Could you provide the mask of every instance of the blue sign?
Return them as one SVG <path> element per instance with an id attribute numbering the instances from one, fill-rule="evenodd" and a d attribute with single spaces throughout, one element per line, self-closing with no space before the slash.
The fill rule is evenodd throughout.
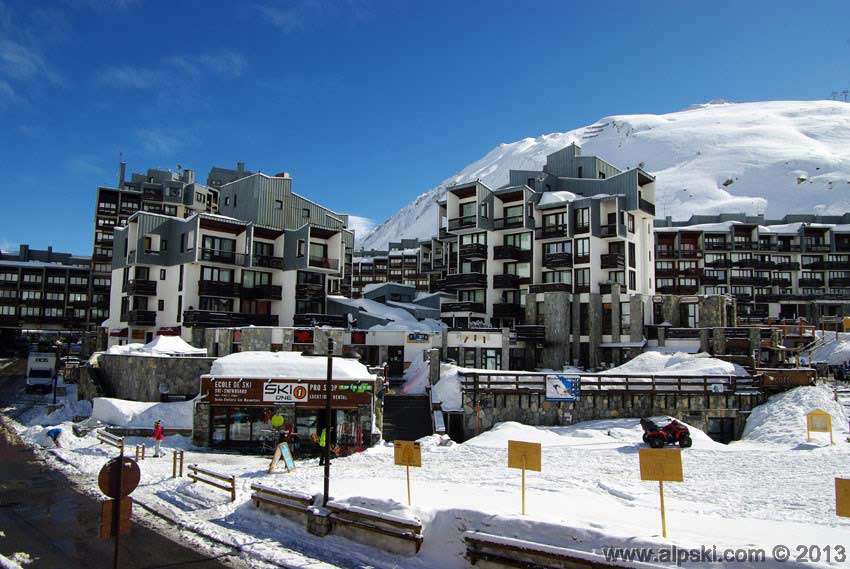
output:
<path id="1" fill-rule="evenodd" d="M 575 402 L 581 399 L 581 381 L 580 376 L 574 375 L 546 375 L 546 388 L 545 399 L 549 401 Z"/>

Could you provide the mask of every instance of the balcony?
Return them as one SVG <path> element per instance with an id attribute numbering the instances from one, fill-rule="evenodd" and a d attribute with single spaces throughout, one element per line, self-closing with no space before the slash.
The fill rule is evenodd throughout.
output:
<path id="1" fill-rule="evenodd" d="M 850 252 L 850 241 L 845 239 L 840 240 L 836 240 L 835 247 L 836 252 Z"/>
<path id="2" fill-rule="evenodd" d="M 678 270 L 674 268 L 667 268 L 661 269 L 655 268 L 655 274 L 656 278 L 665 278 L 676 277 L 678 274 Z"/>
<path id="3" fill-rule="evenodd" d="M 479 243 L 460 244 L 459 251 L 460 257 L 464 259 L 476 259 L 480 260 L 487 259 L 487 246 Z"/>
<path id="4" fill-rule="evenodd" d="M 799 287 L 806 288 L 818 288 L 824 286 L 824 282 L 822 279 L 812 278 L 800 278 L 798 282 Z"/>
<path id="5" fill-rule="evenodd" d="M 514 328 L 517 340 L 530 342 L 541 343 L 545 341 L 545 327 L 542 325 L 516 325 Z"/>
<path id="6" fill-rule="evenodd" d="M 618 235 L 617 228 L 617 224 L 607 224 L 600 226 L 600 237 L 604 238 L 617 237 Z"/>
<path id="7" fill-rule="evenodd" d="M 335 271 L 339 271 L 339 259 L 335 259 L 322 256 L 311 255 L 309 258 L 309 266 L 314 268 L 325 269 Z"/>
<path id="8" fill-rule="evenodd" d="M 777 251 L 778 247 L 778 243 L 772 243 L 763 241 L 759 241 L 757 249 L 761 251 Z"/>
<path id="9" fill-rule="evenodd" d="M 590 292 L 590 285 L 588 284 L 575 284 L 573 288 L 575 294 L 588 293 Z"/>
<path id="10" fill-rule="evenodd" d="M 625 267 L 625 255 L 621 254 L 613 253 L 607 254 L 601 254 L 601 268 L 606 269 L 619 269 Z"/>
<path id="11" fill-rule="evenodd" d="M 586 234 L 590 232 L 590 225 L 577 225 L 574 229 L 574 233 L 577 235 L 582 234 Z"/>
<path id="12" fill-rule="evenodd" d="M 238 314 L 242 318 L 243 324 L 241 325 L 252 326 L 279 326 L 279 319 L 278 315 L 270 314 Z"/>
<path id="13" fill-rule="evenodd" d="M 0 325 L 8 326 L 12 326 L 16 327 L 20 325 L 20 317 L 16 315 L 12 315 L 0 314 Z"/>
<path id="14" fill-rule="evenodd" d="M 733 262 L 729 259 L 718 259 L 711 261 L 706 261 L 705 266 L 709 268 L 730 268 L 733 266 Z"/>
<path id="15" fill-rule="evenodd" d="M 121 321 L 126 322 L 130 325 L 137 326 L 154 326 L 156 322 L 156 312 L 148 310 L 140 310 L 132 310 L 121 314 Z"/>
<path id="16" fill-rule="evenodd" d="M 477 227 L 477 215 L 469 215 L 471 216 L 466 216 L 454 218 L 448 220 L 448 232 Z"/>
<path id="17" fill-rule="evenodd" d="M 727 251 L 731 250 L 731 243 L 726 241 L 712 241 L 706 240 L 704 243 L 704 249 L 707 251 Z"/>
<path id="18" fill-rule="evenodd" d="M 640 197 L 639 202 L 639 209 L 655 217 L 656 208 L 654 204 Z"/>
<path id="19" fill-rule="evenodd" d="M 765 260 L 755 259 L 749 258 L 751 259 L 740 259 L 734 262 L 734 266 L 742 268 L 748 268 L 764 270 L 774 269 L 776 265 L 773 261 Z"/>
<path id="20" fill-rule="evenodd" d="M 445 282 L 445 287 L 448 289 L 478 289 L 487 287 L 487 275 L 482 273 L 457 273 L 455 274 L 447 275 Z"/>
<path id="21" fill-rule="evenodd" d="M 342 315 L 334 315 L 318 313 L 300 313 L 294 315 L 294 325 L 300 327 L 328 326 L 331 327 L 344 328 L 348 326 L 347 316 Z"/>
<path id="22" fill-rule="evenodd" d="M 323 299 L 325 296 L 325 286 L 321 283 L 300 283 L 296 285 L 296 300 L 312 300 Z"/>
<path id="23" fill-rule="evenodd" d="M 241 298 L 246 299 L 282 300 L 282 287 L 278 285 L 262 285 L 251 287 L 246 287 L 243 285 L 241 289 Z"/>
<path id="24" fill-rule="evenodd" d="M 829 287 L 850 287 L 850 278 L 846 277 L 841 277 L 837 278 L 829 278 Z"/>
<path id="25" fill-rule="evenodd" d="M 542 261 L 542 265 L 547 268 L 555 269 L 556 268 L 572 267 L 573 263 L 573 258 L 571 253 L 565 252 L 558 252 L 556 253 L 552 253 L 544 254 Z"/>
<path id="26" fill-rule="evenodd" d="M 467 312 L 483 314 L 486 312 L 483 303 L 475 302 L 450 302 L 441 304 L 441 312 L 445 313 L 450 312 Z"/>
<path id="27" fill-rule="evenodd" d="M 826 270 L 827 266 L 827 262 L 822 260 L 816 260 L 818 261 L 802 262 L 802 269 L 815 270 Z"/>
<path id="28" fill-rule="evenodd" d="M 517 228 L 522 228 L 524 225 L 523 220 L 523 216 L 511 216 L 499 218 L 495 218 L 493 221 L 494 230 L 501 230 Z"/>
<path id="29" fill-rule="evenodd" d="M 92 259 L 97 262 L 110 262 L 112 258 L 111 252 L 109 253 L 99 253 L 93 254 Z"/>
<path id="30" fill-rule="evenodd" d="M 734 250 L 751 250 L 756 249 L 755 245 L 753 241 L 739 241 L 735 240 L 734 243 Z"/>
<path id="31" fill-rule="evenodd" d="M 694 267 L 692 268 L 680 268 L 679 273 L 681 276 L 692 277 L 698 277 L 696 278 L 702 277 L 703 273 L 703 268 Z"/>
<path id="32" fill-rule="evenodd" d="M 521 262 L 526 262 L 531 260 L 531 250 L 524 250 L 518 247 L 509 245 L 503 245 L 494 247 L 494 260 L 509 260 Z"/>
<path id="33" fill-rule="evenodd" d="M 846 271 L 850 270 L 850 261 L 825 261 L 825 269 L 828 270 Z"/>
<path id="34" fill-rule="evenodd" d="M 573 289 L 571 283 L 543 283 L 531 285 L 528 290 L 532 294 L 552 292 L 561 292 L 572 293 Z"/>
<path id="35" fill-rule="evenodd" d="M 805 252 L 830 252 L 831 248 L 830 244 L 822 243 L 805 243 Z"/>
<path id="36" fill-rule="evenodd" d="M 726 284 L 726 279 L 724 276 L 723 278 L 715 275 L 704 275 L 700 278 L 703 285 L 715 285 Z"/>
<path id="37" fill-rule="evenodd" d="M 780 301 L 780 295 L 778 294 L 768 293 L 770 294 L 756 294 L 754 298 L 755 302 L 760 303 L 774 303 Z"/>
<path id="38" fill-rule="evenodd" d="M 668 246 L 660 245 L 655 248 L 657 258 L 678 258 L 677 250 L 672 246 Z"/>
<path id="39" fill-rule="evenodd" d="M 700 249 L 691 247 L 692 248 L 685 247 L 684 244 L 680 251 L 680 257 L 687 259 L 693 259 L 702 258 L 704 252 Z"/>
<path id="40" fill-rule="evenodd" d="M 433 272 L 438 272 L 446 270 L 447 266 L 444 260 L 440 259 L 438 260 L 436 259 L 431 262 L 430 271 Z"/>
<path id="41" fill-rule="evenodd" d="M 796 271 L 800 270 L 800 262 L 780 262 L 776 264 L 775 269 L 783 271 Z"/>
<path id="42" fill-rule="evenodd" d="M 564 223 L 559 225 L 551 225 L 538 228 L 535 232 L 535 237 L 538 239 L 543 239 L 561 237 L 566 237 L 568 234 L 568 226 Z"/>
<path id="43" fill-rule="evenodd" d="M 282 270 L 284 266 L 284 259 L 280 257 L 264 255 L 255 255 L 253 261 L 253 266 L 273 269 Z"/>
<path id="44" fill-rule="evenodd" d="M 240 266 L 244 267 L 248 266 L 249 257 L 245 254 L 241 254 L 231 251 L 211 249 L 201 249 L 199 252 L 199 260 L 201 261 Z"/>
<path id="45" fill-rule="evenodd" d="M 256 314 L 246 314 L 234 312 L 220 311 L 188 310 L 183 311 L 183 325 L 190 327 L 225 327 L 255 325 L 256 326 L 278 326 L 278 315 Z"/>
<path id="46" fill-rule="evenodd" d="M 788 288 L 792 286 L 792 282 L 791 279 L 785 278 L 771 278 L 770 282 L 771 286 L 775 286 L 783 288 Z"/>
<path id="47" fill-rule="evenodd" d="M 731 286 L 752 286 L 763 287 L 770 286 L 770 279 L 766 277 L 731 277 L 730 282 Z"/>
<path id="48" fill-rule="evenodd" d="M 656 292 L 660 294 L 669 294 L 690 295 L 697 294 L 699 289 L 698 285 L 669 285 L 665 286 L 660 286 L 656 288 Z"/>
<path id="49" fill-rule="evenodd" d="M 793 244 L 785 242 L 780 241 L 777 245 L 777 251 L 782 252 L 800 252 L 801 248 L 799 244 Z"/>
<path id="50" fill-rule="evenodd" d="M 495 303 L 493 306 L 493 316 L 499 318 L 524 318 L 525 314 L 525 308 L 519 304 L 511 303 Z"/>
<path id="51" fill-rule="evenodd" d="M 205 280 L 198 280 L 198 294 L 202 296 L 236 297 L 240 295 L 241 284 L 236 283 Z"/>
<path id="52" fill-rule="evenodd" d="M 512 274 L 499 274 L 494 276 L 494 280 L 493 287 L 499 289 L 515 289 L 519 287 L 520 281 L 520 277 L 516 275 Z"/>
<path id="53" fill-rule="evenodd" d="M 439 232 L 439 239 L 443 240 L 448 238 L 452 236 L 451 235 L 447 229 L 443 227 L 440 227 Z"/>
<path id="54" fill-rule="evenodd" d="M 123 292 L 131 296 L 155 296 L 157 293 L 157 282 L 153 280 L 143 279 L 132 279 L 122 284 L 122 292 Z"/>

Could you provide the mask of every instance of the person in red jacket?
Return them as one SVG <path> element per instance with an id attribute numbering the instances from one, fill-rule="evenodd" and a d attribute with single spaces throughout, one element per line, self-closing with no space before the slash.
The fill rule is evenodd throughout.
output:
<path id="1" fill-rule="evenodd" d="M 155 451 L 153 457 L 159 457 L 163 456 L 161 449 L 161 444 L 164 437 L 164 431 L 160 420 L 156 420 L 154 424 L 153 438 L 154 440 L 154 447 Z"/>

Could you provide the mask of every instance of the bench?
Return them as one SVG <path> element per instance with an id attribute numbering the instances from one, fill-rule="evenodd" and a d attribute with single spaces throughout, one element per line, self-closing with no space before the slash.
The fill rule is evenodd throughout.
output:
<path id="1" fill-rule="evenodd" d="M 187 476 L 193 483 L 200 482 L 225 491 L 229 492 L 231 496 L 231 502 L 236 501 L 236 475 L 229 476 L 201 468 L 196 465 L 188 465 L 189 472 Z"/>
<path id="2" fill-rule="evenodd" d="M 313 501 L 313 497 L 303 492 L 282 490 L 271 488 L 254 483 L 251 487 L 252 492 L 251 499 L 257 508 L 289 519 L 306 525 L 308 518 L 308 513 Z"/>
<path id="3" fill-rule="evenodd" d="M 414 555 L 419 552 L 423 541 L 421 521 L 411 519 L 407 519 L 359 507 L 330 502 L 327 507 L 332 525 L 332 532 L 337 535 L 394 553 L 408 555 Z"/>
<path id="4" fill-rule="evenodd" d="M 124 440 L 122 437 L 118 437 L 102 429 L 95 432 L 98 440 L 98 444 L 105 444 L 119 449 L 122 455 L 124 451 Z"/>

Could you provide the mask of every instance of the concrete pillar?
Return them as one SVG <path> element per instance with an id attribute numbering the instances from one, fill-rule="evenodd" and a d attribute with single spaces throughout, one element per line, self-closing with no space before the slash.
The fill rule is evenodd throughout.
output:
<path id="1" fill-rule="evenodd" d="M 667 326 L 658 326 L 657 329 L 657 336 L 658 346 L 662 347 L 666 345 L 666 334 Z"/>
<path id="2" fill-rule="evenodd" d="M 525 324 L 536 324 L 538 321 L 538 315 L 537 294 L 533 294 L 529 293 L 526 298 L 525 313 Z"/>
<path id="3" fill-rule="evenodd" d="M 673 325 L 673 327 L 680 327 L 680 322 L 679 299 L 677 296 L 669 295 L 664 295 L 662 298 L 662 314 L 665 321 Z"/>
<path id="4" fill-rule="evenodd" d="M 501 370 L 510 370 L 510 328 L 502 328 L 502 345 Z"/>
<path id="5" fill-rule="evenodd" d="M 760 351 L 761 341 L 760 328 L 755 327 L 750 329 L 750 353 L 758 354 Z"/>
<path id="6" fill-rule="evenodd" d="M 210 446 L 210 434 L 209 423 L 210 407 L 209 403 L 201 401 L 195 404 L 193 412 L 193 421 L 192 442 L 195 446 L 206 447 Z"/>
<path id="7" fill-rule="evenodd" d="M 483 348 L 469 348 L 474 351 L 475 355 L 475 369 L 483 369 L 483 358 L 482 356 Z"/>
<path id="8" fill-rule="evenodd" d="M 635 342 L 641 341 L 644 337 L 644 299 L 640 295 L 634 294 L 629 298 L 630 308 L 630 341 Z"/>
<path id="9" fill-rule="evenodd" d="M 700 352 L 711 352 L 710 339 L 710 329 L 706 328 L 700 328 L 699 331 L 700 349 L 699 347 Z"/>
<path id="10" fill-rule="evenodd" d="M 379 365 L 383 365 L 383 364 L 388 362 L 389 357 L 388 356 L 388 346 L 382 345 L 378 348 L 378 361 Z"/>
<path id="11" fill-rule="evenodd" d="M 601 362 L 600 355 L 600 346 L 602 342 L 602 321 L 603 315 L 601 295 L 597 293 L 590 293 L 589 312 L 590 327 L 589 344 L 589 366 L 592 368 L 598 368 Z"/>
<path id="12" fill-rule="evenodd" d="M 620 304 L 621 300 L 621 286 L 618 282 L 611 285 L 611 330 L 612 342 L 621 342 L 621 308 Z"/>
<path id="13" fill-rule="evenodd" d="M 714 354 L 721 355 L 726 354 L 726 347 L 725 330 L 722 328 L 715 328 L 713 332 Z"/>
<path id="14" fill-rule="evenodd" d="M 572 348 L 571 352 L 573 365 L 578 367 L 579 363 L 581 327 L 580 295 L 577 294 L 572 297 L 571 307 L 572 337 Z"/>
<path id="15" fill-rule="evenodd" d="M 427 353 L 429 368 L 429 383 L 434 386 L 440 379 L 440 349 L 430 349 Z"/>
<path id="16" fill-rule="evenodd" d="M 562 292 L 548 292 L 544 294 L 545 311 L 544 326 L 545 342 L 543 352 L 543 367 L 560 370 L 569 362 L 569 348 L 571 325 L 571 311 L 570 307 L 571 299 L 570 293 Z"/>
<path id="17" fill-rule="evenodd" d="M 700 297 L 699 304 L 699 327 L 704 328 L 723 327 L 725 319 L 726 297 L 719 295 L 710 295 L 712 296 Z"/>

